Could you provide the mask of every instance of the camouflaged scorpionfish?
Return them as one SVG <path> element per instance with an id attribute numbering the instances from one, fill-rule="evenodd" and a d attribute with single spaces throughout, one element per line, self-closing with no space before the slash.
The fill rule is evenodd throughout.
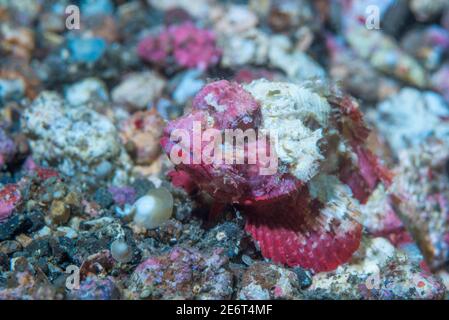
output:
<path id="1" fill-rule="evenodd" d="M 199 121 L 202 130 L 213 128 L 224 134 L 225 129 L 253 129 L 271 133 L 276 132 L 277 138 L 273 150 L 278 158 L 277 170 L 273 174 L 261 175 L 259 169 L 269 164 L 258 159 L 255 163 L 232 164 L 220 163 L 178 163 L 170 174 L 173 184 L 191 191 L 196 188 L 209 194 L 216 202 L 211 212 L 216 215 L 225 204 L 231 204 L 243 212 L 246 218 L 245 228 L 259 245 L 263 256 L 279 263 L 306 268 L 317 272 L 333 270 L 350 259 L 359 246 L 362 234 L 362 226 L 357 220 L 359 213 L 359 202 L 364 203 L 379 182 L 390 183 L 391 175 L 364 145 L 369 132 L 363 121 L 361 113 L 355 101 L 342 95 L 335 89 L 316 89 L 319 85 L 315 83 L 300 85 L 291 83 L 273 82 L 262 79 L 243 86 L 223 80 L 208 84 L 196 95 L 191 112 L 167 124 L 161 142 L 163 148 L 169 156 L 173 148 L 188 156 L 193 156 L 193 151 L 187 147 L 190 143 L 182 143 L 171 134 L 178 128 L 192 132 L 194 122 Z M 203 141 L 199 149 L 204 149 L 208 143 Z M 271 144 L 267 143 L 265 152 L 269 153 Z"/>

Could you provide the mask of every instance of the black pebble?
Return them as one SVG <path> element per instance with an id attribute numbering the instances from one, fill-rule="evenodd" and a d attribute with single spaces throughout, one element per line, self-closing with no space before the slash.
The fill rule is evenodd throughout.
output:
<path id="1" fill-rule="evenodd" d="M 34 232 L 40 229 L 45 225 L 43 212 L 38 211 L 34 211 L 27 213 L 19 213 L 15 214 L 5 222 L 2 224 L 0 224 L 0 241 L 11 240 L 16 236 L 22 233 L 29 233 Z"/>
<path id="2" fill-rule="evenodd" d="M 149 190 L 155 188 L 154 184 L 150 181 L 148 179 L 144 179 L 138 178 L 132 183 L 132 187 L 135 189 L 136 193 L 136 198 L 139 198 L 147 194 Z"/>
<path id="3" fill-rule="evenodd" d="M 301 289 L 305 289 L 309 287 L 312 283 L 312 279 L 309 273 L 305 270 L 299 267 L 297 267 L 293 269 L 293 270 L 297 276 L 299 285 Z"/>
<path id="4" fill-rule="evenodd" d="M 7 271 L 9 268 L 9 260 L 7 255 L 3 253 L 0 252 L 0 270 Z"/>
<path id="5" fill-rule="evenodd" d="M 38 258 L 41 257 L 47 257 L 51 255 L 51 249 L 49 243 L 49 238 L 40 238 L 42 239 L 37 239 L 32 241 L 25 249 L 25 252 L 30 256 Z"/>
<path id="6" fill-rule="evenodd" d="M 112 194 L 105 188 L 99 188 L 95 193 L 93 198 L 95 202 L 101 206 L 103 208 L 109 208 L 114 202 Z"/>
<path id="7" fill-rule="evenodd" d="M 16 235 L 27 232 L 32 226 L 32 222 L 29 218 L 25 216 L 20 214 L 16 214 L 5 222 L 0 225 L 0 241 L 10 240 L 14 238 Z"/>
<path id="8" fill-rule="evenodd" d="M 60 237 L 58 238 L 52 238 L 49 242 L 52 252 L 53 259 L 55 259 L 58 264 L 62 264 L 66 262 L 72 263 L 75 259 L 74 257 L 76 253 L 75 241 L 69 238 L 65 237 Z"/>
<path id="9" fill-rule="evenodd" d="M 447 177 L 449 178 L 449 158 L 446 162 L 445 167 Z"/>

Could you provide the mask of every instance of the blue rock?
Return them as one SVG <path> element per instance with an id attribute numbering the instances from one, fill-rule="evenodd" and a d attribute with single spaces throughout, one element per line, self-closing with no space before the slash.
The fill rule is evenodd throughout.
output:
<path id="1" fill-rule="evenodd" d="M 420 250 L 416 244 L 414 243 L 409 243 L 402 245 L 401 248 L 407 255 L 409 259 L 413 262 L 417 264 L 419 264 L 424 258 Z"/>
<path id="2" fill-rule="evenodd" d="M 25 85 L 21 79 L 0 79 L 0 108 L 5 102 L 12 101 L 17 101 L 24 97 L 25 91 Z"/>
<path id="3" fill-rule="evenodd" d="M 200 78 L 202 74 L 199 70 L 190 70 L 178 76 L 180 77 L 177 79 L 179 82 L 173 94 L 173 98 L 177 104 L 184 104 L 192 97 L 205 85 L 205 81 Z"/>
<path id="4" fill-rule="evenodd" d="M 171 101 L 167 99 L 162 98 L 161 97 L 155 106 L 156 109 L 163 119 L 170 120 L 171 120 L 178 117 L 182 114 L 183 111 L 181 107 L 179 106 L 174 105 Z"/>
<path id="5" fill-rule="evenodd" d="M 109 15 L 113 14 L 114 10 L 114 8 L 113 3 L 109 0 L 83 0 L 82 2 L 81 0 L 81 5 L 80 9 L 82 15 L 88 16 L 101 15 L 99 14 Z"/>
<path id="6" fill-rule="evenodd" d="M 68 40 L 68 48 L 70 52 L 70 56 L 73 61 L 78 62 L 82 62 L 89 63 L 94 62 L 101 58 L 105 51 L 107 45 L 105 40 L 101 38 L 72 38 Z"/>

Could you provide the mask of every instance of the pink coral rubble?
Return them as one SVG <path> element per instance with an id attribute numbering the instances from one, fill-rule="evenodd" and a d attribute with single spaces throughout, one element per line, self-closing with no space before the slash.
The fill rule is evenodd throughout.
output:
<path id="1" fill-rule="evenodd" d="M 15 184 L 9 184 L 5 186 L 0 190 L 0 222 L 6 220 L 12 213 L 15 208 L 21 200 L 21 195 L 17 185 Z"/>
<path id="2" fill-rule="evenodd" d="M 157 64 L 168 64 L 172 58 L 180 67 L 189 68 L 196 68 L 204 70 L 213 65 L 217 64 L 221 55 L 221 51 L 217 48 L 215 34 L 211 31 L 198 28 L 191 22 L 186 22 L 179 25 L 173 25 L 164 30 L 156 36 L 150 36 L 143 39 L 138 45 L 137 51 L 139 56 L 146 61 Z"/>

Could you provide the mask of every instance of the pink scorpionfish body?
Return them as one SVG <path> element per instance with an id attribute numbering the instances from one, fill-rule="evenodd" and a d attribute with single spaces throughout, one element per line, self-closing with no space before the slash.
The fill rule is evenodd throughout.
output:
<path id="1" fill-rule="evenodd" d="M 216 202 L 212 210 L 218 210 L 222 204 L 232 204 L 242 211 L 246 218 L 245 228 L 258 244 L 263 256 L 279 263 L 306 268 L 316 272 L 333 270 L 350 259 L 359 246 L 362 234 L 362 226 L 357 220 L 359 212 L 358 205 L 366 200 L 379 182 L 390 183 L 391 175 L 364 146 L 368 133 L 357 105 L 353 100 L 338 93 L 333 89 L 325 90 L 296 84 L 258 80 L 244 86 L 223 80 L 208 84 L 195 96 L 192 112 L 168 123 L 161 140 L 162 147 L 175 164 L 175 170 L 169 174 L 174 185 L 183 187 L 188 191 L 199 189 L 209 194 Z M 198 160 L 198 154 L 209 148 L 212 140 L 203 139 L 195 145 L 193 137 L 195 126 L 201 128 L 201 133 L 210 128 L 224 137 L 226 131 L 252 129 L 256 132 L 266 132 L 265 143 L 257 143 L 248 140 L 244 148 L 244 162 L 236 163 Z M 257 157 L 256 161 L 247 161 L 255 147 L 258 153 L 277 156 L 277 167 L 269 174 L 261 174 L 261 169 L 271 166 L 266 159 Z M 226 138 L 213 142 L 223 149 Z M 270 143 L 268 138 L 276 133 L 275 143 Z M 182 137 L 180 130 L 190 135 Z M 178 160 L 173 160 L 174 155 L 179 156 Z"/>

